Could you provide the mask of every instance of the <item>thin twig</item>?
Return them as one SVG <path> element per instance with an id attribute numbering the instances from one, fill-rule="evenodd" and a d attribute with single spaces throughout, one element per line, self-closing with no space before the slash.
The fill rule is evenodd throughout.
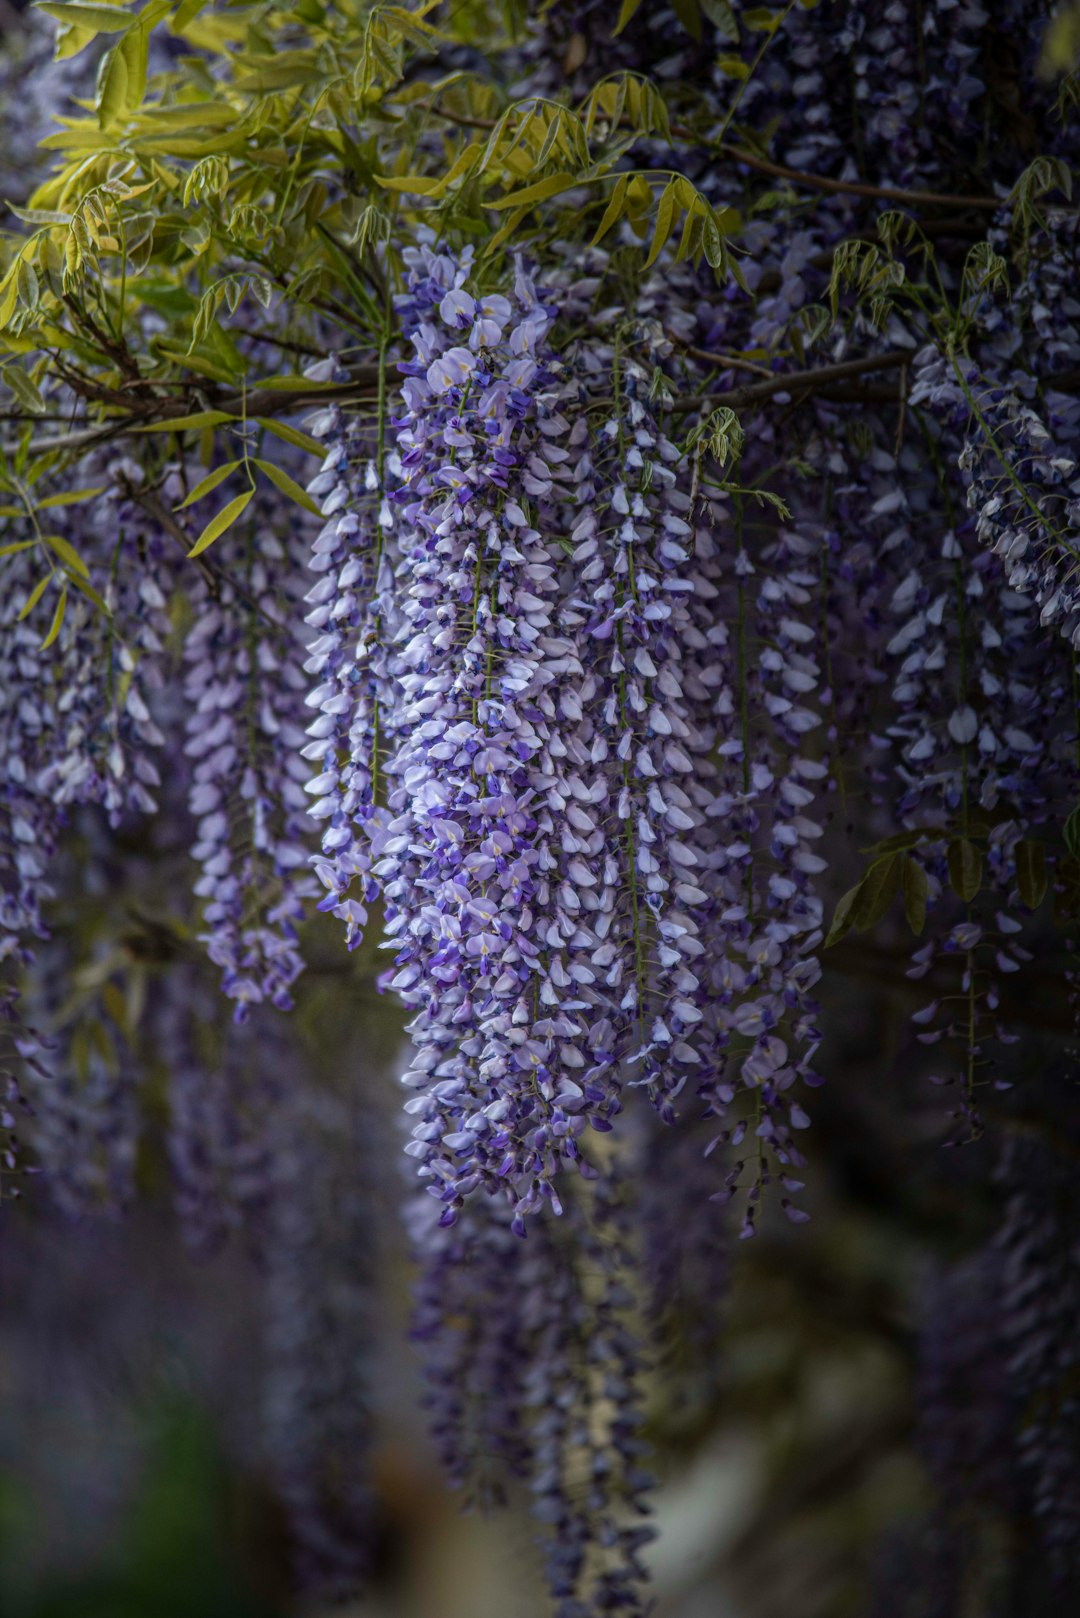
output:
<path id="1" fill-rule="evenodd" d="M 713 150 L 762 173 L 784 179 L 802 188 L 837 194 L 845 194 L 894 201 L 905 206 L 950 206 L 996 212 L 1003 206 L 1003 199 L 978 195 L 950 194 L 839 180 L 778 164 L 730 143 L 720 142 Z M 689 131 L 673 128 L 673 132 L 688 137 Z"/>
<path id="2" fill-rule="evenodd" d="M 775 374 L 767 366 L 748 360 L 741 356 L 709 351 L 684 342 L 668 334 L 672 341 L 677 342 L 684 352 L 697 359 L 720 368 L 730 368 L 744 371 L 764 377 L 771 377 Z"/>

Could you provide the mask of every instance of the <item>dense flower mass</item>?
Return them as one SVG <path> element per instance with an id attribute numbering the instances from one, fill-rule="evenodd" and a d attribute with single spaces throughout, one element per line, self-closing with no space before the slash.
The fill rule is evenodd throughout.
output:
<path id="1" fill-rule="evenodd" d="M 291 1006 L 290 988 L 304 966 L 297 945 L 297 929 L 314 886 L 307 872 L 307 819 L 299 751 L 303 707 L 302 651 L 292 617 L 290 595 L 300 584 L 299 541 L 283 537 L 290 516 L 260 510 L 261 526 L 231 539 L 226 552 L 227 580 L 207 579 L 194 595 L 195 617 L 185 644 L 185 698 L 188 705 L 186 755 L 192 762 L 189 807 L 199 826 L 193 853 L 202 870 L 194 891 L 203 901 L 204 940 L 241 1021 L 249 1005 L 266 1000 L 284 1010 Z"/>
<path id="2" fill-rule="evenodd" d="M 847 1030 L 828 969 L 900 984 L 904 1083 L 948 1087 L 918 1129 L 955 1146 L 1005 1134 L 1006 1208 L 997 1242 L 926 1283 L 919 1371 L 927 1468 L 946 1496 L 1024 1527 L 1066 1579 L 1079 1528 L 1074 1197 L 1036 1101 L 1018 1124 L 1017 1029 L 1065 980 L 1067 1024 L 1078 1006 L 1080 534 L 1075 73 L 1055 96 L 1036 68 L 1043 18 L 1032 0 L 634 6 L 570 0 L 500 29 L 490 55 L 398 8 L 375 8 L 352 59 L 352 23 L 294 15 L 300 45 L 271 67 L 262 32 L 244 75 L 180 14 L 153 47 L 149 123 L 137 125 L 142 17 L 103 60 L 96 110 L 108 151 L 43 182 L 0 278 L 0 326 L 13 436 L 0 455 L 6 527 L 0 553 L 0 1196 L 28 1157 L 69 1217 L 126 1207 L 161 1157 L 192 1247 L 207 1254 L 236 1228 L 263 1250 L 268 1446 L 305 1583 L 346 1594 L 373 1556 L 364 1346 L 374 1327 L 364 1079 L 349 1056 L 321 1074 L 278 1034 L 295 998 L 306 1038 L 344 972 L 350 1017 L 375 945 L 389 958 L 377 982 L 406 1010 L 407 1212 L 430 1429 L 449 1478 L 484 1507 L 530 1492 L 558 1618 L 647 1611 L 646 1366 L 681 1361 L 677 1408 L 709 1404 L 736 1256 L 763 1225 L 793 1240 L 816 1201 L 807 1169 L 844 1131 L 807 1093 L 828 1077 Z M 962 1559 L 948 1522 L 930 1548 L 960 1609 Z M 879 1082 L 909 1135 L 915 1132 L 891 1070 Z M 82 123 L 51 141 L 90 151 L 98 135 Z M 208 83 L 219 145 L 197 128 Z M 233 1013 L 221 1023 L 204 956 Z"/>

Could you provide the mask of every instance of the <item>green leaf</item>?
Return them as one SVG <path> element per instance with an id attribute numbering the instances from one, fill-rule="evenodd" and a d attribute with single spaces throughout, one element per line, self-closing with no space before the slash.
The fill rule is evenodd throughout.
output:
<path id="1" fill-rule="evenodd" d="M 288 424 L 275 421 L 269 418 L 255 418 L 260 427 L 282 441 L 313 455 L 324 457 L 326 453 L 326 446 L 317 439 Z"/>
<path id="2" fill-rule="evenodd" d="M 170 23 L 170 29 L 174 34 L 181 33 L 186 26 L 202 11 L 209 0 L 183 0 Z"/>
<path id="3" fill-rule="evenodd" d="M 673 9 L 681 25 L 686 31 L 697 43 L 701 43 L 703 35 L 700 12 L 697 0 L 672 0 Z"/>
<path id="4" fill-rule="evenodd" d="M 748 63 L 738 56 L 731 54 L 725 54 L 717 59 L 716 66 L 721 73 L 728 77 L 744 82 L 750 78 L 750 69 Z"/>
<path id="5" fill-rule="evenodd" d="M 875 861 L 869 868 L 862 879 L 852 915 L 852 921 L 857 931 L 864 931 L 876 924 L 886 913 L 897 893 L 900 884 L 902 859 L 894 854 Z"/>
<path id="6" fill-rule="evenodd" d="M 254 489 L 249 489 L 222 508 L 203 530 L 188 554 L 189 558 L 193 558 L 201 554 L 221 536 L 240 516 L 249 504 L 254 494 Z"/>
<path id="7" fill-rule="evenodd" d="M 1080 859 L 1080 806 L 1076 806 L 1071 812 L 1064 822 L 1063 834 L 1066 847 L 1071 855 L 1076 859 Z"/>
<path id="8" fill-rule="evenodd" d="M 50 573 L 44 576 L 33 588 L 18 615 L 19 620 L 25 619 L 37 604 L 54 575 Z"/>
<path id="9" fill-rule="evenodd" d="M 616 36 L 622 32 L 632 19 L 640 7 L 642 0 L 622 0 L 619 15 L 613 32 Z"/>
<path id="10" fill-rule="evenodd" d="M 148 73 L 149 29 L 145 12 L 140 15 L 139 23 L 122 36 L 117 48 L 123 57 L 127 72 L 127 93 L 126 104 L 130 111 L 140 106 L 145 94 Z"/>
<path id="11" fill-rule="evenodd" d="M 67 60 L 79 54 L 96 36 L 97 31 L 83 28 L 62 26 L 58 29 L 55 45 L 55 60 L 60 61 Z"/>
<path id="12" fill-rule="evenodd" d="M 561 171 L 539 181 L 504 195 L 496 200 L 485 200 L 484 206 L 493 209 L 529 206 L 548 199 L 565 191 L 580 183 L 580 177 L 565 171 Z"/>
<path id="13" fill-rule="evenodd" d="M 278 466 L 271 462 L 256 458 L 254 463 L 274 485 L 277 489 L 304 509 L 317 516 L 322 516 L 320 508 L 314 499 L 308 494 L 304 488 L 289 476 Z"/>
<path id="14" fill-rule="evenodd" d="M 623 174 L 617 180 L 591 245 L 596 246 L 617 222 L 623 213 L 629 182 L 629 176 Z"/>
<path id="15" fill-rule="evenodd" d="M 0 547 L 0 558 L 23 551 L 32 547 L 35 542 L 32 540 L 23 540 L 25 541 L 13 542 Z"/>
<path id="16" fill-rule="evenodd" d="M 212 471 L 191 490 L 181 504 L 174 508 L 177 511 L 184 510 L 218 487 L 242 462 L 238 459 L 223 464 Z"/>
<path id="17" fill-rule="evenodd" d="M 9 365 L 2 370 L 3 379 L 18 403 L 31 414 L 40 414 L 45 411 L 46 405 L 39 391 L 26 373 L 18 365 Z"/>
<path id="18" fill-rule="evenodd" d="M 862 885 L 861 881 L 856 886 L 844 893 L 837 904 L 832 923 L 825 941 L 825 947 L 830 947 L 841 939 L 848 931 L 853 923 L 853 911 Z"/>
<path id="19" fill-rule="evenodd" d="M 375 176 L 376 183 L 383 189 L 421 195 L 426 195 L 437 191 L 442 184 L 442 180 L 414 174 L 401 176 Z"/>
<path id="20" fill-rule="evenodd" d="M 84 578 L 88 578 L 89 574 L 87 565 L 83 559 L 69 542 L 63 536 L 56 534 L 48 534 L 44 536 L 45 542 L 64 562 L 76 574 Z"/>
<path id="21" fill-rule="evenodd" d="M 652 244 L 644 268 L 649 268 L 656 260 L 666 243 L 672 231 L 678 207 L 678 182 L 671 179 L 662 194 L 658 206 Z"/>
<path id="22" fill-rule="evenodd" d="M 724 39 L 731 43 L 737 43 L 739 36 L 737 19 L 728 0 L 701 0 L 701 9 L 705 16 L 714 26 Z"/>
<path id="23" fill-rule="evenodd" d="M 40 9 L 63 25 L 88 31 L 93 35 L 124 31 L 132 25 L 132 14 L 116 6 L 96 3 L 92 0 L 65 0 L 65 4 L 57 0 L 35 0 L 35 9 Z"/>
<path id="24" fill-rule="evenodd" d="M 48 631 L 41 645 L 40 650 L 47 650 L 55 641 L 60 631 L 64 618 L 67 599 L 67 589 L 66 584 L 61 590 L 58 602 Z"/>
<path id="25" fill-rule="evenodd" d="M 947 853 L 948 867 L 950 884 L 958 897 L 966 903 L 975 897 L 981 885 L 982 873 L 982 857 L 976 845 L 966 838 L 959 838 L 950 843 Z"/>
<path id="26" fill-rule="evenodd" d="M 36 510 L 54 509 L 82 503 L 95 498 L 104 492 L 104 486 L 98 486 L 93 488 L 74 491 L 64 491 L 47 496 L 36 504 Z"/>
<path id="27" fill-rule="evenodd" d="M 771 35 L 775 33 L 783 20 L 784 12 L 762 7 L 756 7 L 741 13 L 740 17 L 744 25 L 753 30 Z"/>
<path id="28" fill-rule="evenodd" d="M 208 427 L 213 427 L 238 420 L 236 416 L 220 410 L 207 410 L 190 415 L 172 418 L 164 421 L 147 424 L 134 428 L 134 432 L 170 432 L 201 429 Z"/>
<path id="29" fill-rule="evenodd" d="M 1080 58 L 1080 7 L 1075 0 L 1073 4 L 1065 6 L 1050 20 L 1045 30 L 1037 69 L 1040 77 L 1049 78 L 1072 71 Z"/>
<path id="30" fill-rule="evenodd" d="M 100 128 L 104 131 L 113 126 L 127 109 L 128 101 L 128 70 L 125 57 L 117 45 L 110 49 L 102 59 L 98 78 L 97 109 Z"/>
<path id="31" fill-rule="evenodd" d="M 1032 910 L 1037 909 L 1045 895 L 1048 884 L 1045 849 L 1042 843 L 1031 839 L 1023 839 L 1016 845 L 1015 860 L 1018 891 L 1023 904 Z"/>
<path id="32" fill-rule="evenodd" d="M 921 863 L 909 856 L 904 859 L 903 874 L 903 898 L 905 918 L 913 933 L 917 936 L 921 935 L 926 921 L 928 890 L 926 875 Z"/>
<path id="33" fill-rule="evenodd" d="M 69 581 L 84 595 L 107 617 L 112 617 L 111 611 L 105 601 L 93 586 L 83 577 L 79 573 L 69 574 Z"/>

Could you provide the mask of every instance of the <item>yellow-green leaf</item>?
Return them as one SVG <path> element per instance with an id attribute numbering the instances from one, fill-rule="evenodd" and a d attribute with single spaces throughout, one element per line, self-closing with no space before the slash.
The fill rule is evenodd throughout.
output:
<path id="1" fill-rule="evenodd" d="M 765 32 L 771 36 L 781 24 L 784 18 L 784 13 L 778 10 L 774 10 L 764 7 L 756 7 L 740 13 L 740 20 L 746 27 L 759 32 Z"/>
<path id="2" fill-rule="evenodd" d="M 54 509 L 82 503 L 97 497 L 104 492 L 104 486 L 97 486 L 93 488 L 74 491 L 64 491 L 47 496 L 35 504 L 38 510 Z"/>
<path id="3" fill-rule="evenodd" d="M 208 410 L 189 415 L 169 419 L 165 421 L 147 424 L 134 428 L 134 432 L 170 432 L 190 430 L 212 427 L 239 419 L 226 412 L 218 410 Z"/>
<path id="4" fill-rule="evenodd" d="M 98 83 L 97 108 L 99 124 L 102 130 L 106 130 L 116 123 L 126 110 L 128 102 L 128 70 L 125 58 L 119 47 L 115 45 L 107 52 L 102 61 Z"/>
<path id="5" fill-rule="evenodd" d="M 55 60 L 60 61 L 69 59 L 80 53 L 96 36 L 96 30 L 74 27 L 61 26 L 57 33 L 55 48 Z"/>
<path id="6" fill-rule="evenodd" d="M 624 209 L 629 182 L 628 175 L 621 175 L 616 183 L 591 245 L 597 245 L 621 217 Z"/>
<path id="7" fill-rule="evenodd" d="M 982 857 L 976 845 L 967 838 L 959 838 L 950 843 L 947 852 L 947 859 L 950 883 L 954 891 L 961 900 L 968 902 L 975 897 L 980 888 L 982 876 Z"/>
<path id="8" fill-rule="evenodd" d="M 233 460 L 223 464 L 212 471 L 191 490 L 181 504 L 173 509 L 179 511 L 184 510 L 215 489 L 241 464 L 241 460 Z"/>
<path id="9" fill-rule="evenodd" d="M 192 558 L 198 556 L 217 540 L 243 513 L 253 497 L 254 489 L 249 489 L 226 505 L 205 527 L 188 554 Z"/>
<path id="10" fill-rule="evenodd" d="M 0 328 L 6 326 L 14 315 L 18 300 L 18 284 L 16 276 L 16 265 L 13 265 L 0 283 Z"/>
<path id="11" fill-rule="evenodd" d="M 39 391 L 28 375 L 19 366 L 11 365 L 3 369 L 3 379 L 19 404 L 31 414 L 40 414 L 45 411 L 46 405 Z"/>
<path id="12" fill-rule="evenodd" d="M 36 0 L 36 7 L 52 17 L 63 25 L 89 31 L 94 34 L 125 31 L 132 23 L 132 14 L 112 5 L 95 3 L 94 0 Z"/>
<path id="13" fill-rule="evenodd" d="M 207 5 L 207 0 L 183 0 L 170 23 L 170 29 L 174 34 L 181 33 L 184 29 L 199 13 Z"/>
<path id="14" fill-rule="evenodd" d="M 290 425 L 267 418 L 256 418 L 259 426 L 273 436 L 305 452 L 322 457 L 326 454 L 326 446 L 314 437 Z"/>
<path id="15" fill-rule="evenodd" d="M 676 216 L 678 191 L 677 182 L 673 180 L 669 182 L 661 196 L 657 210 L 657 215 L 651 248 L 644 267 L 649 268 L 656 260 L 670 236 Z"/>
<path id="16" fill-rule="evenodd" d="M 613 33 L 617 36 L 627 26 L 640 7 L 642 0 L 622 0 L 619 15 Z"/>
<path id="17" fill-rule="evenodd" d="M 111 612 L 105 601 L 88 580 L 78 573 L 74 573 L 69 576 L 69 582 L 79 589 L 106 617 L 111 617 Z"/>
<path id="18" fill-rule="evenodd" d="M 67 589 L 65 585 L 61 590 L 58 602 L 48 631 L 41 645 L 41 651 L 49 648 L 55 641 L 60 631 L 64 618 L 67 599 Z"/>
<path id="19" fill-rule="evenodd" d="M 32 589 L 18 616 L 20 620 L 25 619 L 37 604 L 53 576 L 50 572 L 44 576 Z"/>
<path id="20" fill-rule="evenodd" d="M 75 573 L 85 578 L 89 577 L 88 568 L 83 559 L 74 548 L 62 535 L 54 534 L 48 534 L 44 536 L 45 542 Z"/>
<path id="21" fill-rule="evenodd" d="M 426 195 L 437 191 L 442 184 L 441 180 L 419 175 L 405 175 L 400 177 L 392 176 L 375 176 L 376 183 L 384 189 L 420 195 Z"/>
<path id="22" fill-rule="evenodd" d="M 580 183 L 580 177 L 565 171 L 561 171 L 532 184 L 506 194 L 496 200 L 485 200 L 485 206 L 492 209 L 529 206 L 546 200 L 567 190 Z"/>
<path id="23" fill-rule="evenodd" d="M 256 458 L 255 464 L 283 494 L 314 515 L 321 515 L 320 508 L 314 499 L 294 480 L 285 473 L 278 465 Z"/>
<path id="24" fill-rule="evenodd" d="M 126 110 L 132 110 L 140 105 L 145 94 L 148 72 L 149 28 L 144 12 L 138 24 L 123 35 L 117 47 L 118 52 L 122 55 L 127 72 L 126 101 Z M 138 187 L 128 196 L 139 194 L 146 187 Z"/>
<path id="25" fill-rule="evenodd" d="M 0 557 L 4 557 L 31 548 L 35 542 L 32 540 L 23 540 L 25 541 L 13 542 L 0 547 Z M 2 514 L 11 514 L 6 511 Z M 20 515 L 16 511 L 15 515 Z"/>

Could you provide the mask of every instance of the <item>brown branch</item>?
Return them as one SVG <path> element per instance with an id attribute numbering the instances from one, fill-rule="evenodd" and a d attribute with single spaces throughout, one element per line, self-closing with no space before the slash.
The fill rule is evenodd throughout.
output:
<path id="1" fill-rule="evenodd" d="M 191 397 L 168 402 L 168 409 L 159 408 L 165 401 L 147 401 L 146 406 L 128 412 L 124 419 L 30 441 L 30 453 L 84 449 L 143 428 L 168 425 L 170 421 L 207 408 L 229 412 L 239 420 L 245 411 L 248 418 L 289 415 L 308 407 L 331 402 L 348 403 L 378 396 L 378 366 L 359 366 L 351 368 L 349 384 L 335 386 L 314 382 L 306 389 L 262 388 L 245 395 L 241 393 L 216 394 L 212 389 L 200 389 L 200 397 L 193 403 Z M 0 447 L 5 454 L 15 453 L 19 446 L 15 443 L 7 443 Z"/>
<path id="2" fill-rule="evenodd" d="M 947 206 L 996 212 L 1003 206 L 1003 199 L 985 196 L 941 193 L 833 179 L 805 171 L 796 170 L 757 156 L 743 148 L 722 141 L 714 150 L 766 175 L 784 179 L 804 189 L 811 189 L 833 194 L 842 194 L 894 201 L 905 206 Z M 689 135 L 689 131 L 679 129 L 680 135 Z"/>
<path id="3" fill-rule="evenodd" d="M 812 368 L 800 372 L 778 373 L 769 379 L 714 394 L 690 396 L 675 399 L 669 408 L 678 413 L 723 407 L 738 408 L 763 401 L 780 393 L 820 392 L 830 383 L 841 383 L 865 374 L 910 365 L 912 354 L 906 349 Z M 717 363 L 726 364 L 724 356 L 714 356 Z"/>

